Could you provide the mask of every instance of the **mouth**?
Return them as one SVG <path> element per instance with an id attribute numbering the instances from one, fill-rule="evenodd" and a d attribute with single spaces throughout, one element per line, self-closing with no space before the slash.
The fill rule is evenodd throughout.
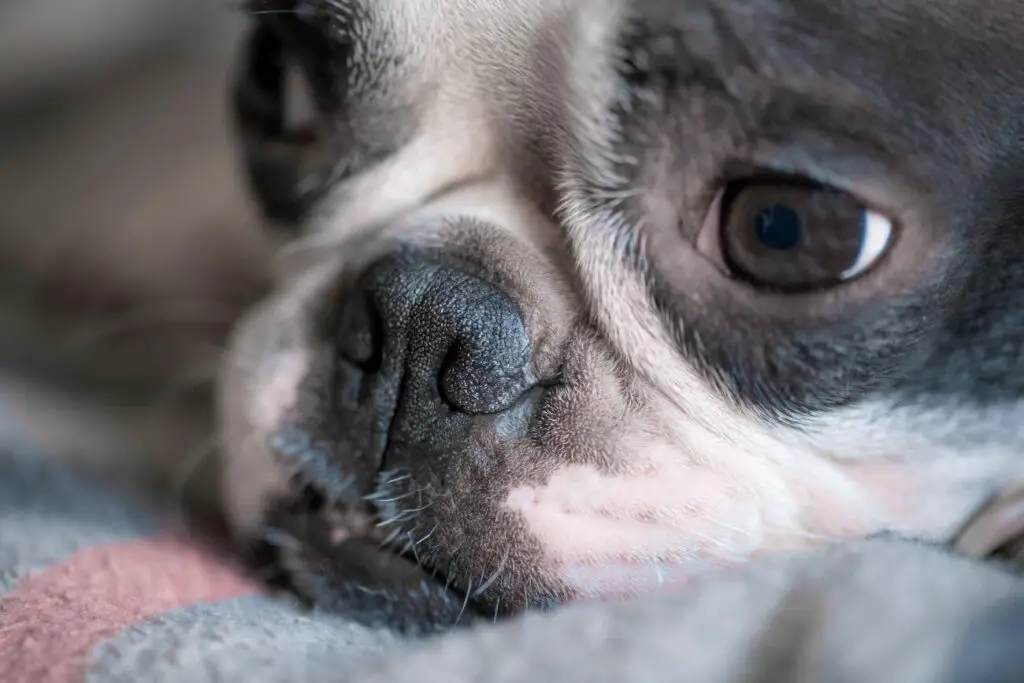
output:
<path id="1" fill-rule="evenodd" d="M 389 532 L 369 500 L 358 506 L 330 502 L 320 493 L 308 486 L 300 486 L 294 495 L 271 506 L 268 510 L 264 535 L 255 550 L 261 564 L 275 569 L 274 585 L 296 595 L 310 606 L 341 614 L 371 628 L 385 628 L 409 635 L 426 635 L 473 623 L 485 616 L 481 605 L 469 593 L 454 585 L 439 569 L 428 564 L 417 554 L 415 545 Z M 487 619 L 495 619 L 500 615 L 488 614 Z"/>

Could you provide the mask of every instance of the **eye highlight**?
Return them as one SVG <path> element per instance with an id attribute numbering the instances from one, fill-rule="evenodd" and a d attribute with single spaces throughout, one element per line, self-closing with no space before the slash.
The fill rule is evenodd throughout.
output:
<path id="1" fill-rule="evenodd" d="M 893 220 L 869 208 L 849 193 L 809 181 L 788 179 L 758 179 L 731 183 L 716 203 L 717 215 L 709 216 L 705 229 L 717 230 L 718 242 L 724 264 L 732 275 L 759 287 L 785 292 L 796 292 L 828 288 L 856 278 L 871 270 L 889 250 L 897 230 Z"/>

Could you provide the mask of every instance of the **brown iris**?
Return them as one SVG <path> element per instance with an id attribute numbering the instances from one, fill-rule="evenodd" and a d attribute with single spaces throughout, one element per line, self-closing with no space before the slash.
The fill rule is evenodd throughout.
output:
<path id="1" fill-rule="evenodd" d="M 893 225 L 889 219 L 871 210 L 849 193 L 811 182 L 771 179 L 731 183 L 722 196 L 719 219 L 719 230 L 722 252 L 727 266 L 736 276 L 762 287 L 784 291 L 811 290 L 835 285 L 859 276 L 868 270 L 882 257 L 892 241 Z"/>

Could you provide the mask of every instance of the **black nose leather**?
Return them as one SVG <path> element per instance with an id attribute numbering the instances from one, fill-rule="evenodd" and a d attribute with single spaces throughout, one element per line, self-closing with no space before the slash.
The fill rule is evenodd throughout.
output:
<path id="1" fill-rule="evenodd" d="M 517 307 L 498 287 L 463 270 L 416 255 L 390 255 L 372 265 L 345 296 L 340 310 L 337 340 L 338 356 L 364 373 L 362 397 L 350 397 L 363 404 L 361 409 L 384 410 L 382 403 L 406 403 L 421 420 L 454 411 L 466 415 L 495 414 L 508 409 L 537 382 L 533 372 L 530 337 Z"/>

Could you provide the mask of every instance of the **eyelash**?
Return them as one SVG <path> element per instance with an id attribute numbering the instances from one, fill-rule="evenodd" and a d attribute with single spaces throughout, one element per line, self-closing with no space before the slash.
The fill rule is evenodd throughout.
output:
<path id="1" fill-rule="evenodd" d="M 323 7 L 323 0 L 242 0 L 242 9 L 249 15 L 257 19 L 276 16 L 281 16 L 295 18 L 300 20 L 315 18 L 321 14 Z"/>

